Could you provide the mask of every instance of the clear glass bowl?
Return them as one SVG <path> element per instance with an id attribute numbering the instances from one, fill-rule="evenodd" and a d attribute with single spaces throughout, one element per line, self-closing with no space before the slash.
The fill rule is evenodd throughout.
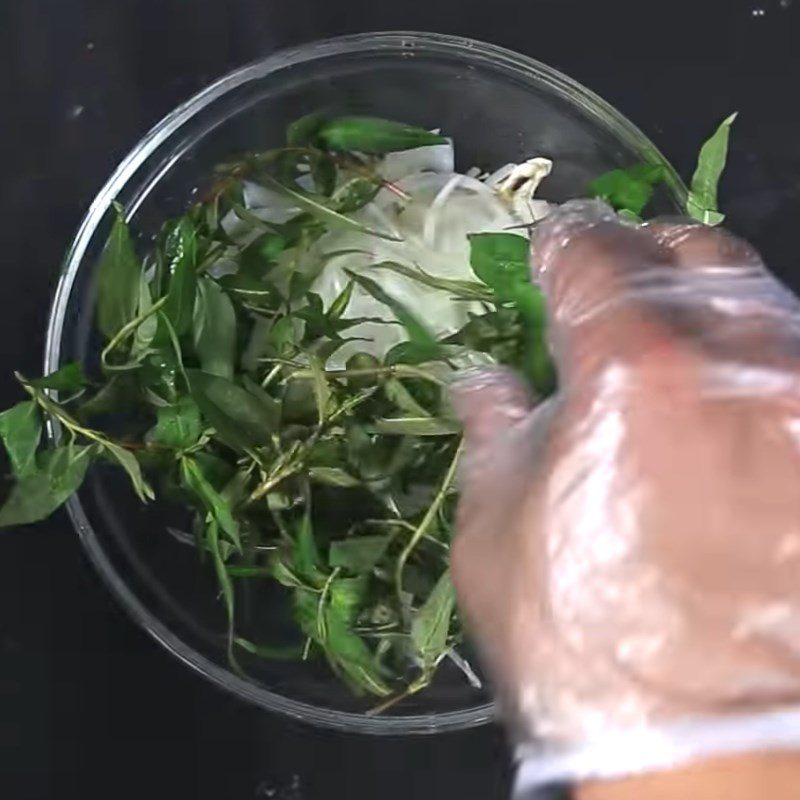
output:
<path id="1" fill-rule="evenodd" d="M 529 58 L 477 41 L 441 35 L 399 32 L 357 35 L 311 44 L 273 55 L 221 79 L 165 117 L 128 155 L 93 202 L 68 253 L 50 316 L 45 361 L 46 373 L 73 359 L 96 365 L 101 344 L 94 329 L 94 271 L 110 229 L 112 200 L 122 203 L 144 253 L 164 218 L 182 213 L 216 164 L 238 153 L 282 144 L 286 123 L 315 109 L 387 117 L 431 128 L 440 128 L 455 139 L 459 168 L 494 167 L 535 155 L 549 155 L 557 165 L 542 194 L 555 202 L 582 194 L 589 180 L 607 170 L 642 161 L 666 164 L 669 178 L 654 200 L 657 213 L 679 212 L 685 190 L 679 178 L 641 132 L 605 102 L 569 78 Z M 183 662 L 242 699 L 307 722 L 353 731 L 386 734 L 427 733 L 481 725 L 494 717 L 490 697 L 469 687 L 460 673 L 444 669 L 433 687 L 384 716 L 367 716 L 365 703 L 354 699 L 322 665 L 291 662 L 247 662 L 248 679 L 230 670 L 225 653 L 225 622 L 211 570 L 199 565 L 195 549 L 177 541 L 166 529 L 183 522 L 179 511 L 158 502 L 142 508 L 120 475 L 101 467 L 92 470 L 79 496 L 68 502 L 68 510 L 87 553 L 115 595 L 140 625 Z M 245 601 L 245 625 L 257 632 L 258 641 L 275 641 L 286 635 L 285 610 L 267 586 Z"/>

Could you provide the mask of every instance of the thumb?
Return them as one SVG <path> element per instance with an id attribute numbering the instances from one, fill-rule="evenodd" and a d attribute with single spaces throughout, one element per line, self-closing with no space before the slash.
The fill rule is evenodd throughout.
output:
<path id="1" fill-rule="evenodd" d="M 461 374 L 454 384 L 451 391 L 452 403 L 464 426 L 465 453 L 462 471 L 466 489 L 477 482 L 508 453 L 511 438 L 519 427 L 530 415 L 536 400 L 523 380 L 513 371 L 502 368 L 468 370 Z"/>

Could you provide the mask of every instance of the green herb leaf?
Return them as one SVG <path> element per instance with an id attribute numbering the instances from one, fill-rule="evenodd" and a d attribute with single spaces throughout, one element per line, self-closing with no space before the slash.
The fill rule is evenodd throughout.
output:
<path id="1" fill-rule="evenodd" d="M 105 452 L 113 458 L 127 472 L 137 496 L 144 502 L 155 497 L 154 492 L 142 475 L 141 469 L 138 461 L 132 453 L 113 443 L 105 440 L 102 445 Z"/>
<path id="2" fill-rule="evenodd" d="M 168 234 L 165 245 L 165 254 L 170 277 L 166 303 L 162 312 L 170 322 L 177 336 L 181 336 L 191 328 L 194 311 L 197 282 L 197 244 L 195 227 L 187 217 L 182 217 L 172 228 Z"/>
<path id="3" fill-rule="evenodd" d="M 330 543 L 329 564 L 331 568 L 339 567 L 358 574 L 370 572 L 378 563 L 385 553 L 391 540 L 391 536 L 383 535 L 374 535 L 370 536 L 360 536 Z"/>
<path id="4" fill-rule="evenodd" d="M 232 303 L 228 296 L 213 280 L 201 279 L 198 285 L 198 292 L 194 315 L 193 333 L 195 347 L 203 372 L 229 380 L 233 380 L 236 345 L 237 324 L 235 311 Z"/>
<path id="5" fill-rule="evenodd" d="M 44 377 L 30 381 L 30 384 L 40 389 L 49 389 L 62 392 L 67 392 L 71 393 L 79 391 L 88 383 L 82 367 L 78 362 L 69 362 L 54 372 Z"/>
<path id="6" fill-rule="evenodd" d="M 372 154 L 381 154 L 417 148 L 423 146 L 446 143 L 447 139 L 422 128 L 382 119 L 366 117 L 343 117 L 325 122 L 316 132 L 316 137 L 322 146 L 329 150 L 344 152 L 355 151 Z"/>
<path id="7" fill-rule="evenodd" d="M 319 425 L 322 425 L 326 421 L 331 409 L 333 395 L 325 373 L 324 367 L 319 358 L 312 355 L 309 360 L 309 364 L 313 377 L 313 389 L 317 408 Z"/>
<path id="8" fill-rule="evenodd" d="M 377 419 L 371 423 L 365 425 L 365 429 L 370 433 L 411 436 L 451 436 L 461 432 L 461 426 L 458 420 L 452 419 L 428 417 L 409 417 Z"/>
<path id="9" fill-rule="evenodd" d="M 197 443 L 202 432 L 202 426 L 199 407 L 191 397 L 182 397 L 175 404 L 159 408 L 157 414 L 157 424 L 153 434 L 153 441 L 166 447 L 181 450 L 192 447 Z"/>
<path id="10" fill-rule="evenodd" d="M 372 269 L 384 269 L 397 273 L 428 287 L 444 291 L 457 298 L 465 300 L 472 300 L 486 302 L 492 302 L 496 299 L 493 294 L 487 291 L 484 285 L 474 281 L 444 279 L 427 273 L 419 267 L 413 268 L 396 262 L 386 261 L 373 265 Z"/>
<path id="11" fill-rule="evenodd" d="M 432 416 L 413 396 L 400 380 L 392 378 L 385 381 L 382 385 L 384 393 L 389 401 L 400 410 L 413 417 L 419 417 L 423 418 Z"/>
<path id="12" fill-rule="evenodd" d="M 356 693 L 369 693 L 381 697 L 387 697 L 392 691 L 386 684 L 372 653 L 361 638 L 350 630 L 348 623 L 341 612 L 331 606 L 324 611 L 326 637 L 324 644 L 325 653 L 334 669 L 338 671 Z"/>
<path id="13" fill-rule="evenodd" d="M 294 121 L 288 126 L 286 135 L 287 143 L 290 147 L 302 147 L 314 143 L 317 134 L 320 129 L 325 123 L 327 119 L 325 115 L 319 112 L 313 112 Z"/>
<path id="14" fill-rule="evenodd" d="M 261 179 L 265 186 L 294 201 L 297 206 L 332 228 L 344 228 L 354 230 L 392 241 L 400 241 L 397 236 L 380 231 L 374 230 L 351 218 L 334 210 L 323 202 L 300 190 L 288 187 L 270 176 L 266 175 Z"/>
<path id="15" fill-rule="evenodd" d="M 447 642 L 450 620 L 455 607 L 455 592 L 450 577 L 449 572 L 445 572 L 441 577 L 423 605 L 415 614 L 411 630 L 411 639 L 423 670 L 428 671 L 432 670 L 447 651 Z"/>
<path id="16" fill-rule="evenodd" d="M 83 420 L 117 411 L 124 411 L 138 400 L 137 386 L 132 374 L 123 372 L 113 374 L 106 384 L 101 387 L 97 392 L 81 402 L 76 411 L 76 415 Z"/>
<path id="17" fill-rule="evenodd" d="M 154 314 L 149 314 L 153 306 L 151 289 L 144 271 L 140 279 L 137 313 L 140 317 L 148 314 L 138 326 L 134 334 L 131 350 L 131 356 L 135 359 L 141 359 L 148 353 L 157 333 L 158 327 L 158 317 Z"/>
<path id="18" fill-rule="evenodd" d="M 197 461 L 193 458 L 185 457 L 181 461 L 181 474 L 186 485 L 201 501 L 219 528 L 227 534 L 231 542 L 237 549 L 241 550 L 240 532 L 238 523 L 234 517 L 231 509 L 224 499 L 206 477 Z"/>
<path id="19" fill-rule="evenodd" d="M 329 154 L 320 152 L 313 155 L 310 160 L 310 166 L 311 174 L 316 190 L 323 196 L 330 197 L 333 193 L 335 189 L 337 180 L 337 171 L 335 162 Z M 338 204 L 334 208 L 341 212 L 346 212 L 354 210 L 356 208 L 345 208 Z"/>
<path id="20" fill-rule="evenodd" d="M 336 467 L 317 466 L 309 468 L 309 476 L 311 480 L 325 485 L 342 488 L 353 488 L 361 485 L 361 481 L 351 475 L 343 469 Z"/>
<path id="21" fill-rule="evenodd" d="M 8 527 L 36 522 L 46 518 L 51 514 L 78 490 L 84 478 L 94 448 L 69 445 L 55 448 L 44 454 L 40 468 L 35 471 L 30 471 L 17 481 L 0 512 L 0 527 Z"/>
<path id="22" fill-rule="evenodd" d="M 347 309 L 352 296 L 354 284 L 352 280 L 347 283 L 345 287 L 334 300 L 327 312 L 327 318 L 332 321 L 339 320 Z"/>
<path id="23" fill-rule="evenodd" d="M 141 263 L 136 255 L 128 226 L 124 219 L 122 206 L 114 205 L 116 217 L 99 265 L 97 312 L 99 330 L 110 340 L 118 333 L 123 326 L 134 319 L 139 299 L 139 284 L 141 272 Z"/>
<path id="24" fill-rule="evenodd" d="M 206 521 L 204 542 L 207 549 L 211 554 L 214 567 L 227 615 L 229 628 L 229 638 L 232 639 L 235 606 L 234 601 L 234 593 L 232 581 L 225 568 L 225 560 L 222 554 L 221 544 L 219 534 L 220 527 L 216 519 L 212 517 Z"/>
<path id="25" fill-rule="evenodd" d="M 616 210 L 639 216 L 652 198 L 654 187 L 664 180 L 666 173 L 662 165 L 640 164 L 624 169 L 613 170 L 598 177 L 587 187 L 590 196 L 599 198 L 607 202 Z"/>
<path id="26" fill-rule="evenodd" d="M 442 349 L 438 341 L 407 307 L 384 290 L 376 281 L 363 275 L 357 274 L 349 270 L 345 270 L 349 277 L 353 280 L 375 299 L 387 306 L 398 320 L 405 328 L 411 342 L 419 352 L 424 352 L 428 354 L 428 359 L 435 359 L 441 357 Z"/>
<path id="27" fill-rule="evenodd" d="M 262 659 L 277 661 L 290 660 L 296 660 L 301 658 L 303 651 L 302 645 L 269 645 L 257 644 L 237 636 L 234 640 L 235 644 L 247 652 Z"/>
<path id="28" fill-rule="evenodd" d="M 36 452 L 40 442 L 42 431 L 42 421 L 37 403 L 33 400 L 20 403 L 0 414 L 0 433 L 15 475 L 20 478 L 36 470 L 35 458 Z"/>
<path id="29" fill-rule="evenodd" d="M 307 510 L 297 526 L 294 557 L 294 567 L 298 574 L 308 580 L 314 581 L 319 576 L 319 569 L 322 563 L 314 535 L 310 514 Z"/>
<path id="30" fill-rule="evenodd" d="M 384 361 L 387 366 L 393 366 L 402 364 L 411 365 L 416 365 L 431 361 L 443 359 L 445 352 L 442 346 L 437 346 L 436 350 L 425 344 L 408 341 L 399 343 L 388 350 L 384 357 Z"/>
<path id="31" fill-rule="evenodd" d="M 356 623 L 360 611 L 365 604 L 369 587 L 368 576 L 364 575 L 353 577 L 337 578 L 331 581 L 328 591 L 331 610 L 339 616 L 346 624 L 351 626 Z"/>
<path id="32" fill-rule="evenodd" d="M 470 248 L 470 264 L 477 277 L 487 285 L 491 287 L 501 301 L 512 301 L 516 299 L 520 285 L 531 286 L 530 279 L 529 255 L 530 243 L 525 237 L 508 233 L 480 233 L 469 236 Z"/>
<path id="33" fill-rule="evenodd" d="M 234 449 L 242 451 L 269 443 L 271 435 L 277 428 L 279 416 L 279 409 L 277 403 L 270 406 L 243 388 L 228 380 L 197 370 L 187 370 L 192 396 L 208 424 L 214 428 L 219 438 Z"/>
<path id="34" fill-rule="evenodd" d="M 724 119 L 714 134 L 702 145 L 696 169 L 692 179 L 687 204 L 687 212 L 692 218 L 709 225 L 718 225 L 726 218 L 718 210 L 718 184 L 725 167 L 731 126 L 737 117 L 737 112 Z"/>
<path id="35" fill-rule="evenodd" d="M 375 180 L 359 176 L 349 181 L 337 190 L 331 200 L 331 207 L 340 213 L 352 213 L 362 208 L 372 201 L 381 189 L 381 184 Z"/>

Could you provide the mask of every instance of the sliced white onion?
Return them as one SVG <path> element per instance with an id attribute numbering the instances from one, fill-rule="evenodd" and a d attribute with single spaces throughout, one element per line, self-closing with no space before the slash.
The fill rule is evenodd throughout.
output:
<path id="1" fill-rule="evenodd" d="M 455 168 L 454 163 L 454 150 L 452 140 L 446 143 L 421 147 L 410 150 L 387 154 L 379 167 L 379 172 L 387 181 L 395 182 L 411 174 L 422 172 L 453 173 Z"/>
<path id="2" fill-rule="evenodd" d="M 507 163 L 485 177 L 484 181 L 487 186 L 491 187 L 495 187 L 497 186 L 510 175 L 517 166 L 515 163 Z"/>

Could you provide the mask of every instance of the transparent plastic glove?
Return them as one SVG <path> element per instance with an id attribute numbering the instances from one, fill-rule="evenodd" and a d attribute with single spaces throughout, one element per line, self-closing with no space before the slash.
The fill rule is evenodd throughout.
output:
<path id="1" fill-rule="evenodd" d="M 545 741 L 551 751 L 574 752 L 593 744 L 613 756 L 616 773 L 693 758 L 699 754 L 779 744 L 800 746 L 800 712 L 782 712 L 800 700 L 800 303 L 769 274 L 751 247 L 722 230 L 692 224 L 659 222 L 636 228 L 620 224 L 609 208 L 596 201 L 569 202 L 542 224 L 533 244 L 533 271 L 549 300 L 551 341 L 561 384 L 556 396 L 537 406 L 517 376 L 503 371 L 469 373 L 455 390 L 455 402 L 465 424 L 464 484 L 453 556 L 453 576 L 467 620 L 483 650 L 504 705 L 524 740 Z M 597 758 L 584 771 L 603 770 Z"/>

